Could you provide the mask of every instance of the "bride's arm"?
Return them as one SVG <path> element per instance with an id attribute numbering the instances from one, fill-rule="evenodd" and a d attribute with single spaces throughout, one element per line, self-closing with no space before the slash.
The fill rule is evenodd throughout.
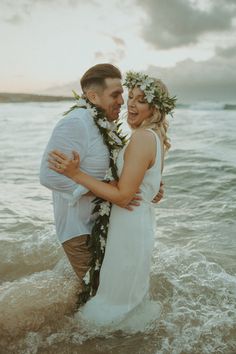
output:
<path id="1" fill-rule="evenodd" d="M 151 164 L 155 156 L 156 145 L 155 142 L 155 138 L 152 133 L 145 130 L 141 130 L 135 132 L 132 136 L 129 144 L 126 149 L 124 159 L 124 164 L 121 176 L 117 185 L 116 186 L 100 181 L 78 169 L 79 155 L 76 154 L 77 157 L 73 160 L 68 159 L 61 162 L 63 166 L 63 171 L 55 167 L 56 163 L 55 163 L 49 167 L 56 171 L 63 174 L 72 179 L 77 183 L 81 184 L 87 188 L 97 196 L 109 201 L 122 207 L 126 206 L 130 202 L 137 191 L 144 177 L 144 174 Z M 50 155 L 58 160 L 58 156 Z M 53 164 L 53 160 L 48 161 Z"/>

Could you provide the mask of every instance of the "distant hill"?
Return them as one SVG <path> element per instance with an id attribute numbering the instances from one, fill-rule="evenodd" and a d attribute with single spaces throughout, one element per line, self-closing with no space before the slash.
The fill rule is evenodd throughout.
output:
<path id="1" fill-rule="evenodd" d="M 236 104 L 225 104 L 224 107 L 225 110 L 236 110 Z"/>
<path id="2" fill-rule="evenodd" d="M 74 101 L 74 97 L 65 96 L 61 95 L 56 96 L 54 95 L 37 94 L 15 93 L 0 93 L 0 103 L 13 103 L 36 102 L 51 102 L 70 101 Z M 193 105 L 188 103 L 187 104 L 183 103 L 177 103 L 176 108 L 185 109 L 201 109 L 199 108 L 210 110 L 236 110 L 236 104 L 229 103 L 216 104 L 215 102 L 211 103 L 207 101 L 208 102 L 197 102 Z M 125 100 L 127 99 L 125 96 Z"/>
<path id="3" fill-rule="evenodd" d="M 0 93 L 0 103 L 7 103 L 26 102 L 51 102 L 66 101 L 70 101 L 75 99 L 73 97 L 61 96 L 41 95 L 34 94 L 14 93 Z"/>

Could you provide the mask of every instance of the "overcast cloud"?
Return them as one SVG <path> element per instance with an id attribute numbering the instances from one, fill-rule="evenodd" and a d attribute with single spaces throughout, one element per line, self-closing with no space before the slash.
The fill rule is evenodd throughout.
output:
<path id="1" fill-rule="evenodd" d="M 216 52 L 217 54 L 212 58 L 206 61 L 198 62 L 188 59 L 178 63 L 174 68 L 163 68 L 152 66 L 148 67 L 148 73 L 152 75 L 163 79 L 171 89 L 172 94 L 176 94 L 179 98 L 180 102 L 185 103 L 190 101 L 205 100 L 235 102 L 236 82 L 236 47 L 232 47 L 225 49 L 217 48 Z"/>
<path id="2" fill-rule="evenodd" d="M 110 62 L 116 65 L 124 72 L 128 70 L 145 71 L 166 81 L 172 92 L 178 95 L 181 102 L 196 100 L 214 100 L 235 101 L 236 84 L 236 0 L 125 0 L 121 2 L 116 0 L 22 0 L 0 0 L 0 34 L 1 40 L 0 91 L 19 92 L 32 92 L 58 94 L 71 94 L 71 89 L 77 89 L 80 77 L 88 67 L 100 62 Z"/>
<path id="3" fill-rule="evenodd" d="M 144 39 L 158 49 L 167 49 L 197 43 L 201 36 L 210 32 L 219 32 L 229 30 L 233 27 L 233 19 L 236 15 L 236 2 L 232 0 L 223 1 L 219 0 L 212 3 L 212 6 L 205 10 L 198 8 L 188 1 L 184 0 L 137 0 L 138 5 L 142 7 L 146 13 L 147 17 L 142 29 L 142 35 Z"/>
<path id="4" fill-rule="evenodd" d="M 13 24 L 19 24 L 27 20 L 27 19 L 31 14 L 34 9 L 39 5 L 45 6 L 45 11 L 49 8 L 54 9 L 56 12 L 57 7 L 66 6 L 72 7 L 76 7 L 85 3 L 85 0 L 22 0 L 14 1 L 14 5 L 12 0 L 0 0 L 0 9 L 1 11 L 0 20 Z M 90 5 L 97 5 L 97 0 L 89 0 Z"/>

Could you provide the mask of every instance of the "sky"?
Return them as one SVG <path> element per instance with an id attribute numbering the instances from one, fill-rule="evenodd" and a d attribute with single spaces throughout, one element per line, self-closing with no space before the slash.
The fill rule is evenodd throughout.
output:
<path id="1" fill-rule="evenodd" d="M 236 102 L 236 0 L 78 0 L 0 0 L 0 40 L 1 44 L 0 67 L 0 92 L 16 92 L 58 94 L 70 95 L 72 89 L 79 91 L 79 79 L 89 67 L 98 63 L 109 62 L 119 67 L 124 75 L 127 70 L 141 71 L 162 79 L 173 93 L 181 97 L 181 101 L 206 100 Z"/>

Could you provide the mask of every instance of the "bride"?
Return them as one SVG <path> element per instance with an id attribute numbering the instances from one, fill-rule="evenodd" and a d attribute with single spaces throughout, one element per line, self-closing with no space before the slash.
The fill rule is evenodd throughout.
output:
<path id="1" fill-rule="evenodd" d="M 100 283 L 96 295 L 89 300 L 81 309 L 83 317 L 99 325 L 106 325 L 121 320 L 148 295 L 150 270 L 155 231 L 155 220 L 153 208 L 151 202 L 160 186 L 165 152 L 171 147 L 167 137 L 168 124 L 166 115 L 172 111 L 175 105 L 175 98 L 169 96 L 166 86 L 161 81 L 140 73 L 129 72 L 126 77 L 125 84 L 129 91 L 128 102 L 128 115 L 127 122 L 133 130 L 129 143 L 120 150 L 116 162 L 118 170 L 119 180 L 115 186 L 98 180 L 80 170 L 80 158 L 78 152 L 73 152 L 73 159 L 69 159 L 66 155 L 58 151 L 53 151 L 50 155 L 50 168 L 63 174 L 89 189 L 95 195 L 112 203 L 105 256 L 102 265 L 100 275 Z M 139 206 L 131 212 L 124 208 L 131 200 L 139 187 L 142 199 Z"/>

